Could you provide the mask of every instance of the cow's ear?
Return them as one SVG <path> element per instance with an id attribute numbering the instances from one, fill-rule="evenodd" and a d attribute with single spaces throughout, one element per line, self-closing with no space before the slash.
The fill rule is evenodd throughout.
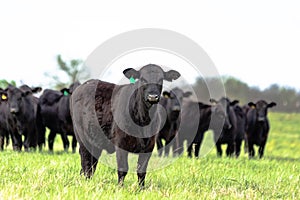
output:
<path id="1" fill-rule="evenodd" d="M 218 103 L 218 101 L 212 98 L 209 100 L 211 102 L 209 103 L 216 104 Z"/>
<path id="2" fill-rule="evenodd" d="M 64 96 L 67 96 L 71 94 L 69 89 L 68 88 L 64 88 L 60 90 L 62 94 L 63 92 Z"/>
<path id="3" fill-rule="evenodd" d="M 174 80 L 178 79 L 181 75 L 180 73 L 174 70 L 171 70 L 167 72 L 164 72 L 164 79 L 170 82 L 172 82 Z"/>
<path id="4" fill-rule="evenodd" d="M 249 101 L 248 106 L 252 107 L 256 107 L 256 104 L 252 102 L 250 102 Z"/>
<path id="5" fill-rule="evenodd" d="M 32 93 L 37 93 L 42 91 L 42 88 L 40 87 L 34 87 L 36 88 L 32 88 Z"/>
<path id="6" fill-rule="evenodd" d="M 124 70 L 123 73 L 125 76 L 125 78 L 126 76 L 129 80 L 130 78 L 139 79 L 140 75 L 140 72 L 132 68 L 128 68 Z"/>
<path id="7" fill-rule="evenodd" d="M 183 96 L 184 97 L 188 97 L 192 95 L 192 92 L 188 91 L 184 93 Z"/>
<path id="8" fill-rule="evenodd" d="M 230 106 L 233 106 L 239 103 L 239 101 L 237 100 L 233 100 L 235 101 L 230 102 Z"/>
<path id="9" fill-rule="evenodd" d="M 277 105 L 275 102 L 272 102 L 268 104 L 268 108 L 270 108 Z"/>
<path id="10" fill-rule="evenodd" d="M 168 98 L 170 98 L 170 92 L 166 91 L 163 92 L 163 97 Z"/>

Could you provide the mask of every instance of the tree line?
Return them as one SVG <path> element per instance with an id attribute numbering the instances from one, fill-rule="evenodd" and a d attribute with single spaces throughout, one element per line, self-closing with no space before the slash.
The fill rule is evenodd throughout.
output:
<path id="1" fill-rule="evenodd" d="M 276 107 L 272 108 L 273 111 L 282 112 L 289 112 L 287 113 L 296 112 L 300 112 L 300 92 L 295 89 L 295 88 L 279 86 L 278 84 L 272 84 L 267 88 L 262 90 L 257 87 L 252 87 L 245 83 L 233 77 L 222 77 L 222 81 L 225 89 L 226 96 L 232 100 L 236 99 L 240 101 L 240 105 L 244 105 L 250 102 L 250 101 L 255 102 L 261 99 L 265 100 L 269 102 L 273 101 L 277 103 Z M 207 103 L 211 97 L 207 85 L 212 85 L 220 81 L 220 79 L 214 78 L 198 78 L 193 87 L 193 88 L 197 95 L 199 100 Z"/>
<path id="2" fill-rule="evenodd" d="M 197 100 L 202 101 L 200 102 L 208 103 L 210 98 L 219 98 L 222 96 L 216 96 L 211 93 L 208 88 L 208 84 L 213 91 L 214 89 L 214 94 L 224 94 L 221 92 L 219 93 L 218 90 L 224 85 L 226 96 L 232 100 L 236 99 L 240 101 L 240 105 L 244 105 L 250 102 L 250 101 L 255 102 L 261 99 L 265 100 L 268 102 L 273 101 L 277 103 L 276 107 L 272 108 L 273 111 L 282 112 L 300 112 L 300 92 L 293 88 L 289 87 L 283 87 L 276 84 L 271 84 L 267 89 L 262 90 L 257 87 L 253 87 L 248 85 L 240 80 L 233 77 L 222 77 L 222 79 L 216 78 L 205 78 L 199 77 L 196 81 L 192 86 L 197 96 Z M 83 66 L 83 61 L 79 59 L 73 59 L 66 61 L 62 59 L 61 55 L 57 55 L 56 59 L 58 66 L 58 70 L 61 71 L 67 75 L 68 79 L 63 81 L 55 74 L 44 73 L 44 75 L 51 78 L 53 82 L 49 84 L 49 88 L 51 88 L 59 90 L 65 87 L 67 87 L 74 82 L 80 80 L 88 80 L 89 75 Z M 0 88 L 6 88 L 10 84 L 16 86 L 16 81 L 8 81 L 3 78 L 0 82 Z M 180 87 L 188 89 L 187 85 L 181 82 Z"/>

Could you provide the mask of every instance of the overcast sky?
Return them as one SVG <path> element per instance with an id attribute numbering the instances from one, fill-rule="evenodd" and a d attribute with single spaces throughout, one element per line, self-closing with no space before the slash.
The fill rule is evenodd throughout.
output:
<path id="1" fill-rule="evenodd" d="M 21 80 L 29 85 L 46 85 L 49 80 L 43 76 L 45 72 L 56 73 L 57 65 L 55 60 L 56 54 L 61 54 L 64 59 L 80 58 L 85 60 L 91 52 L 103 42 L 116 35 L 131 30 L 143 28 L 159 28 L 173 30 L 186 36 L 198 43 L 207 53 L 214 63 L 220 74 L 233 76 L 253 86 L 257 86 L 263 89 L 273 83 L 277 83 L 283 86 L 289 86 L 300 89 L 299 73 L 300 63 L 300 1 L 277 1 L 273 0 L 257 1 L 210 1 L 202 2 L 197 0 L 193 1 L 160 0 L 144 1 L 136 0 L 116 1 L 112 0 L 103 2 L 97 1 L 15 1 L 1 1 L 0 6 L 0 79 L 16 80 L 18 84 Z"/>

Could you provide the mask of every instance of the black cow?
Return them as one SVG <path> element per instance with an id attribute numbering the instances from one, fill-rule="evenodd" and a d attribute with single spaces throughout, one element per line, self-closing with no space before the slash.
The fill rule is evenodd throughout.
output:
<path id="1" fill-rule="evenodd" d="M 41 109 L 41 113 L 43 124 L 50 129 L 50 133 L 48 137 L 48 146 L 50 151 L 53 151 L 53 146 L 55 137 L 57 133 L 61 134 L 64 150 L 68 152 L 69 144 L 70 144 L 67 136 L 69 135 L 73 136 L 72 143 L 72 152 L 75 153 L 77 144 L 76 138 L 74 134 L 73 126 L 71 117 L 70 112 L 69 104 L 70 96 L 73 92 L 80 84 L 79 82 L 74 82 L 69 88 L 65 88 L 60 91 L 53 90 L 49 89 L 44 90 L 43 94 L 39 97 L 39 102 Z"/>
<path id="2" fill-rule="evenodd" d="M 277 105 L 276 104 L 275 102 L 268 103 L 264 100 L 260 100 L 256 103 L 251 102 L 247 104 L 251 107 L 250 108 L 247 114 L 247 123 L 246 136 L 248 144 L 248 146 L 249 158 L 250 158 L 254 157 L 255 153 L 254 148 L 254 144 L 260 147 L 258 151 L 259 155 L 259 158 L 263 158 L 264 150 L 268 136 L 270 126 L 269 125 L 269 121 L 267 116 L 268 108 L 270 108 Z"/>
<path id="3" fill-rule="evenodd" d="M 160 101 L 160 103 L 166 110 L 167 114 L 167 118 L 165 123 L 162 129 L 157 136 L 156 142 L 159 155 L 160 157 L 162 154 L 164 149 L 165 151 L 165 156 L 168 156 L 170 150 L 171 142 L 174 138 L 176 134 L 180 124 L 180 112 L 183 99 L 188 97 L 193 94 L 192 93 L 188 91 L 189 92 L 184 92 L 184 91 L 177 87 L 173 89 L 169 92 L 165 91 L 163 92 L 163 96 Z M 162 140 L 165 140 L 165 146 L 163 149 L 163 145 Z M 173 148 L 175 147 L 175 143 L 174 142 Z M 176 149 L 173 149 L 173 153 L 174 151 Z M 173 156 L 175 155 L 174 153 Z"/>
<path id="4" fill-rule="evenodd" d="M 35 149 L 38 144 L 41 150 L 43 144 L 45 143 L 43 135 L 46 129 L 42 126 L 41 119 L 39 115 L 39 111 L 38 98 L 32 94 L 42 90 L 42 88 L 38 87 L 32 89 L 26 85 L 23 85 L 18 88 L 11 85 L 7 89 L 8 100 L 9 104 L 9 110 L 16 122 L 16 126 L 19 133 L 14 134 L 13 137 L 15 149 L 21 150 L 23 145 L 24 145 L 25 151 L 29 151 L 31 148 Z M 26 136 L 23 144 L 22 140 L 22 135 Z"/>
<path id="5" fill-rule="evenodd" d="M 222 98 L 218 101 L 212 99 L 210 100 L 213 105 L 204 104 L 200 102 L 189 102 L 185 104 L 182 110 L 182 118 L 181 129 L 179 135 L 179 144 L 178 151 L 179 155 L 183 150 L 183 143 L 186 139 L 188 146 L 188 156 L 192 157 L 193 146 L 195 143 L 195 157 L 199 157 L 199 153 L 205 132 L 210 129 L 214 131 L 214 139 L 216 144 L 217 150 L 218 155 L 221 156 L 222 154 L 221 144 L 228 144 L 227 151 L 227 156 L 232 155 L 235 149 L 236 129 L 236 119 L 234 111 L 232 106 L 239 102 L 235 100 L 236 101 L 231 102 L 226 98 Z M 196 127 L 196 131 L 195 133 L 191 130 L 195 130 Z"/>
<path id="6" fill-rule="evenodd" d="M 156 105 L 159 101 L 162 90 L 163 80 L 171 81 L 181 77 L 177 71 L 171 70 L 165 73 L 158 65 L 150 64 L 143 67 L 139 71 L 129 68 L 123 71 L 124 75 L 130 79 L 138 79 L 137 83 L 124 85 L 117 85 L 97 80 L 92 80 L 88 81 L 77 88 L 71 97 L 71 113 L 76 137 L 80 145 L 81 166 L 82 166 L 81 172 L 87 177 L 91 177 L 95 171 L 99 156 L 101 155 L 102 150 L 106 150 L 110 153 L 116 151 L 118 174 L 118 183 L 122 185 L 125 177 L 128 171 L 128 152 L 139 154 L 137 170 L 139 185 L 144 186 L 146 171 L 155 143 L 155 137 L 159 130 L 162 123 L 157 108 L 160 107 Z"/>
<path id="7" fill-rule="evenodd" d="M 219 130 L 213 130 L 214 134 L 214 140 L 216 145 L 217 153 L 218 156 L 222 156 L 222 150 L 221 145 L 223 144 L 227 144 L 226 153 L 227 156 L 232 156 L 235 151 L 235 143 L 237 134 L 236 129 L 237 131 L 237 121 L 235 113 L 233 106 L 239 102 L 239 101 L 235 100 L 231 102 L 228 98 L 227 98 L 222 97 L 219 101 L 213 99 L 209 100 L 216 105 L 213 106 L 212 119 L 212 123 L 219 123 L 219 121 L 223 121 L 224 124 L 221 131 Z"/>

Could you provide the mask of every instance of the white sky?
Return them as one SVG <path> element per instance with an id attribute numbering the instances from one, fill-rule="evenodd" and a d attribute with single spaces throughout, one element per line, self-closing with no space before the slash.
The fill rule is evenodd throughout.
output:
<path id="1" fill-rule="evenodd" d="M 253 1 L 230 0 L 222 1 L 202 1 L 196 0 L 192 1 L 160 0 L 145 1 L 135 0 L 117 1 L 113 0 L 107 1 L 34 1 L 30 0 L 22 1 L 10 1 L 0 1 L 0 79 L 16 80 L 18 84 L 20 80 L 29 85 L 41 85 L 46 86 L 49 79 L 44 77 L 44 72 L 55 73 L 57 68 L 55 58 L 58 53 L 66 60 L 77 58 L 86 59 L 89 54 L 103 42 L 112 37 L 123 32 L 141 28 L 160 28 L 172 30 L 185 35 L 199 44 L 208 54 L 215 64 L 221 75 L 230 75 L 236 77 L 252 86 L 267 87 L 273 83 L 300 89 L 298 70 L 300 66 L 300 1 L 277 0 Z"/>

